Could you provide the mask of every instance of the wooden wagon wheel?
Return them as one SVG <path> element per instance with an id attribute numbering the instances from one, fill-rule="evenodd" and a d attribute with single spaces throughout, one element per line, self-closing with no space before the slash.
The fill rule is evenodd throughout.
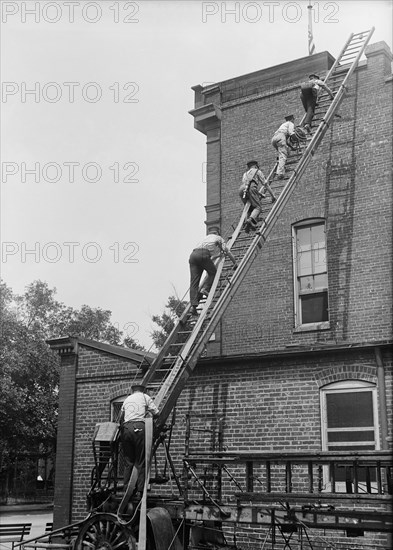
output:
<path id="1" fill-rule="evenodd" d="M 115 515 L 108 513 L 98 513 L 88 518 L 81 527 L 75 543 L 75 550 L 136 550 L 135 538 L 132 535 L 130 530 L 124 525 L 120 523 Z"/>

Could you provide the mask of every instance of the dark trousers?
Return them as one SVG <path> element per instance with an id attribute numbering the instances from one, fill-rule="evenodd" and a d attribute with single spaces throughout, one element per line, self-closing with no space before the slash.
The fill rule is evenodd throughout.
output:
<path id="1" fill-rule="evenodd" d="M 311 88 L 306 89 L 302 89 L 300 95 L 303 106 L 306 112 L 306 116 L 303 124 L 306 125 L 306 124 L 311 125 L 311 123 L 315 113 L 315 109 L 317 102 L 317 91 Z"/>
<path id="2" fill-rule="evenodd" d="M 207 249 L 194 249 L 189 258 L 190 272 L 190 301 L 192 306 L 197 306 L 199 301 L 198 298 L 198 293 L 200 281 L 204 270 L 209 274 L 203 288 L 209 291 L 214 280 L 216 272 L 216 268 L 211 258 L 210 253 Z"/>
<path id="3" fill-rule="evenodd" d="M 250 183 L 245 197 L 244 196 L 244 191 L 241 186 L 240 191 L 240 196 L 244 204 L 249 201 L 251 205 L 249 212 L 249 216 L 253 218 L 256 222 L 262 210 L 262 206 L 261 197 L 258 191 L 258 185 L 253 179 Z"/>
<path id="4" fill-rule="evenodd" d="M 127 485 L 131 476 L 132 469 L 135 466 L 138 471 L 137 491 L 143 492 L 145 480 L 145 426 L 144 422 L 136 422 L 130 421 L 123 424 L 121 435 L 122 446 L 123 450 L 125 464 L 124 475 L 124 485 Z"/>

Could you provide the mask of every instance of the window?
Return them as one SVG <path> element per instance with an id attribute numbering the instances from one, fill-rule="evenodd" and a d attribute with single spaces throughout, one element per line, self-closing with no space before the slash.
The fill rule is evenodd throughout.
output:
<path id="1" fill-rule="evenodd" d="M 111 404 L 111 421 L 116 422 L 118 422 L 120 418 L 121 408 L 123 403 L 127 396 L 126 394 L 125 396 L 119 397 L 112 401 Z"/>
<path id="2" fill-rule="evenodd" d="M 125 395 L 117 398 L 111 402 L 111 421 L 118 422 L 120 418 L 122 405 L 127 396 Z M 117 471 L 117 475 L 118 479 L 122 479 L 124 474 L 124 469 L 125 465 L 124 461 L 122 445 L 120 445 L 119 448 L 118 462 Z"/>
<path id="3" fill-rule="evenodd" d="M 354 451 L 358 452 L 374 450 L 378 449 L 377 397 L 376 386 L 371 383 L 353 380 L 349 380 L 341 382 L 333 383 L 321 389 L 322 435 L 322 450 L 333 451 Z M 348 490 L 346 483 L 351 480 L 352 473 L 350 468 L 335 467 L 335 480 L 339 483 L 338 490 Z M 371 481 L 375 481 L 375 471 L 365 473 L 364 468 L 359 470 L 359 481 L 364 483 L 367 475 L 371 477 Z M 332 473 L 326 469 L 325 474 L 327 484 Z"/>
<path id="4" fill-rule="evenodd" d="M 295 305 L 295 327 L 300 330 L 310 330 L 318 328 L 329 328 L 328 301 L 328 284 L 326 250 L 325 222 L 320 220 L 302 223 L 293 227 L 293 237 L 294 249 L 293 253 L 294 261 Z"/>

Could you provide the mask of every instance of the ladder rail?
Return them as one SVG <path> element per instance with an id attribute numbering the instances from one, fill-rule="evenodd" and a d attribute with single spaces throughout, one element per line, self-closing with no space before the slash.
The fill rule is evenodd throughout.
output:
<path id="1" fill-rule="evenodd" d="M 168 336 L 163 346 L 145 374 L 141 383 L 145 386 L 148 386 L 154 378 L 154 376 L 162 364 L 170 348 L 174 344 L 179 333 L 186 324 L 191 306 L 189 301 L 185 308 L 185 309 Z M 247 215 L 250 205 L 249 200 L 244 206 L 240 220 L 232 234 L 229 237 L 226 243 L 226 247 L 230 250 L 234 244 L 235 244 Z M 207 276 L 205 276 L 202 280 L 201 288 L 202 288 Z M 220 258 L 215 261 L 216 268 L 220 262 Z M 269 179 L 274 172 L 274 167 L 269 175 Z M 183 350 L 179 350 L 178 355 L 180 356 Z M 197 328 L 199 331 L 200 325 L 198 322 Z"/>
<path id="2" fill-rule="evenodd" d="M 326 77 L 324 82 L 328 81 L 335 71 L 339 66 L 340 61 L 343 57 L 348 47 L 354 36 L 360 36 L 359 40 L 364 40 L 358 43 L 355 48 L 360 47 L 360 50 L 357 55 L 355 60 L 351 64 L 351 74 L 356 67 L 360 58 L 364 51 L 375 29 L 374 25 L 372 28 L 356 35 L 353 32 L 350 36 L 347 42 L 336 59 L 329 71 Z M 365 39 L 363 37 L 367 32 L 367 35 Z"/>
<path id="3" fill-rule="evenodd" d="M 228 284 L 224 289 L 217 301 L 212 312 L 208 325 L 203 331 L 196 346 L 192 351 L 192 355 L 198 358 L 194 362 L 187 356 L 199 333 L 208 310 L 207 303 L 203 309 L 191 337 L 181 351 L 182 357 L 181 361 L 176 363 L 176 371 L 171 378 L 170 384 L 174 381 L 182 365 L 187 363 L 188 369 L 191 372 L 220 319 L 237 289 L 246 275 L 259 251 L 262 247 L 261 240 L 266 241 L 267 236 L 273 228 L 281 212 L 285 206 L 297 183 L 307 166 L 320 140 L 318 140 L 320 133 L 322 138 L 326 130 L 322 132 L 322 121 L 311 141 L 304 152 L 298 164 L 274 205 L 263 222 L 260 230 L 251 243 Z M 165 403 L 156 423 L 162 425 L 172 409 Z M 176 381 L 172 390 L 172 397 L 176 400 L 184 385 L 181 381 Z M 246 204 L 236 230 L 238 235 L 248 207 Z M 163 401 L 165 392 L 170 388 L 167 383 L 164 390 L 160 393 L 159 406 Z M 333 101 L 338 108 L 340 98 L 344 92 L 344 87 L 342 94 Z M 219 279 L 218 272 L 215 279 L 216 287 Z M 226 258 L 223 258 L 220 265 L 221 269 Z M 210 292 L 208 297 L 213 298 L 214 292 Z M 269 176 L 274 172 L 274 167 Z"/>
<path id="4" fill-rule="evenodd" d="M 184 325 L 185 327 L 191 306 L 190 301 L 186 306 L 184 311 L 165 341 L 164 345 L 144 376 L 142 382 L 143 386 L 148 386 L 167 355 L 169 348 L 174 344 L 179 332 Z M 244 207 L 240 222 L 226 244 L 227 248 L 230 249 L 236 241 L 241 229 L 241 225 L 245 220 L 250 203 L 248 202 Z M 199 330 L 201 325 L 200 320 L 202 316 L 199 316 L 198 321 L 192 332 Z M 213 282 L 214 289 L 217 286 L 219 279 L 216 274 L 216 284 Z M 221 260 L 220 258 L 215 261 L 216 268 L 218 265 Z M 184 354 L 183 349 L 178 352 L 178 356 Z M 202 281 L 202 286 L 206 278 L 206 276 Z M 218 271 L 221 275 L 222 268 Z M 203 309 L 207 311 L 207 307 Z M 212 302 L 209 299 L 209 304 Z M 206 317 L 203 314 L 203 319 Z"/>
<path id="5" fill-rule="evenodd" d="M 216 275 L 210 292 L 195 325 L 195 326 L 190 336 L 178 355 L 178 357 L 169 375 L 167 380 L 165 380 L 154 399 L 156 406 L 159 407 L 170 384 L 177 375 L 181 367 L 184 363 L 191 348 L 197 337 L 208 312 L 209 308 L 214 296 L 215 291 L 219 281 L 225 259 L 221 258 L 218 265 Z"/>
<path id="6" fill-rule="evenodd" d="M 171 383 L 173 382 L 185 361 L 187 356 L 192 348 L 209 312 L 209 309 L 219 283 L 225 261 L 225 257 L 219 259 L 217 267 L 217 272 L 211 290 L 199 316 L 196 324 L 188 340 L 184 344 L 173 364 L 171 371 L 165 379 L 154 399 L 157 406 L 160 406 Z M 227 241 L 226 246 L 230 250 L 235 243 L 240 233 L 250 207 L 250 203 L 248 200 L 244 207 L 239 221 L 234 231 Z M 270 181 L 276 169 L 276 164 L 269 174 L 267 180 Z M 189 303 L 184 314 L 186 315 L 190 307 Z M 145 378 L 144 384 L 152 378 Z M 165 346 L 166 350 L 171 346 Z M 160 354 L 163 356 L 166 354 Z"/>
<path id="7" fill-rule="evenodd" d="M 335 60 L 324 80 L 324 83 L 327 83 L 334 74 L 337 69 L 341 69 L 339 64 L 345 53 L 348 47 L 352 41 L 355 36 L 359 36 L 360 42 L 356 46 L 356 48 L 360 48 L 354 60 L 349 63 L 350 69 L 345 75 L 339 89 L 335 95 L 335 99 L 340 90 L 342 86 L 346 86 L 348 80 L 353 73 L 357 66 L 360 59 L 376 27 L 372 27 L 370 30 L 355 34 L 352 32 L 344 46 Z M 301 119 L 302 124 L 306 116 L 306 112 Z M 333 100 L 327 112 L 329 112 L 329 110 L 332 106 L 335 100 Z M 363 38 L 363 35 L 366 35 L 366 38 Z"/>
<path id="8" fill-rule="evenodd" d="M 354 33 L 351 33 L 351 34 L 337 57 L 325 78 L 324 82 L 326 83 L 334 72 L 338 66 L 340 61 L 351 42 L 354 35 Z"/>

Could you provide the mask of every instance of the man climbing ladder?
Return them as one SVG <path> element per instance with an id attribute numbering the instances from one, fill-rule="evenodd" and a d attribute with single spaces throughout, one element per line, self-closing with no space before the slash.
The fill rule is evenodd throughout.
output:
<path id="1" fill-rule="evenodd" d="M 252 160 L 247 163 L 248 170 L 243 174 L 242 183 L 239 189 L 239 196 L 245 205 L 248 201 L 251 203 L 250 214 L 245 223 L 245 231 L 256 230 L 258 223 L 259 216 L 262 210 L 262 206 L 261 199 L 266 197 L 266 189 L 272 197 L 272 203 L 276 201 L 276 197 L 271 189 L 269 184 L 263 173 L 260 169 L 257 161 Z"/>

